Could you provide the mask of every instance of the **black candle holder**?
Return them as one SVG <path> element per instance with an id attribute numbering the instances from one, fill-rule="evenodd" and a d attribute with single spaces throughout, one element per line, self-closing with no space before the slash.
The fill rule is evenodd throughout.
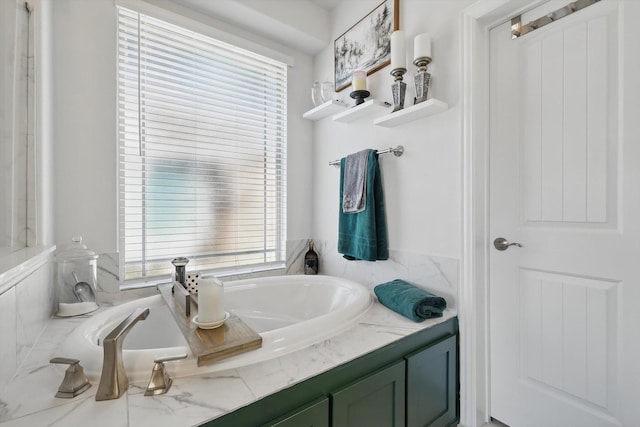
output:
<path id="1" fill-rule="evenodd" d="M 350 93 L 350 97 L 356 100 L 355 106 L 356 104 L 356 106 L 363 103 L 366 98 L 370 96 L 370 92 L 366 90 L 355 90 L 357 91 L 353 91 Z"/>

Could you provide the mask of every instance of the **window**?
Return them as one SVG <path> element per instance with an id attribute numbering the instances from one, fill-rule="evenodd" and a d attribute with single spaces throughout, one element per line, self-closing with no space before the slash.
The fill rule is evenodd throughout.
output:
<path id="1" fill-rule="evenodd" d="M 118 45 L 119 173 L 119 209 L 120 247 L 125 279 L 138 279 L 167 274 L 174 269 L 170 262 L 175 256 L 187 256 L 191 261 L 188 268 L 202 270 L 245 268 L 258 269 L 281 266 L 285 258 L 286 222 L 286 97 L 287 68 L 285 64 L 191 31 L 124 8 L 119 8 Z"/>

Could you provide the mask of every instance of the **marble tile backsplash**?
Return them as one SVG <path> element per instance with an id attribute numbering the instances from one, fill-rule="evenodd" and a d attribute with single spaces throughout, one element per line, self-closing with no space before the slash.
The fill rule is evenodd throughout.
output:
<path id="1" fill-rule="evenodd" d="M 99 255 L 97 263 L 97 300 L 100 305 L 113 305 L 136 298 L 146 297 L 157 293 L 155 287 L 151 287 L 134 289 L 129 289 L 125 291 L 120 291 L 119 264 L 119 253 L 104 253 Z M 223 281 L 228 281 L 246 279 L 253 277 L 264 277 L 295 273 L 288 273 L 286 269 L 276 269 L 265 271 L 246 271 L 236 274 L 222 276 Z"/>
<path id="2" fill-rule="evenodd" d="M 52 262 L 47 262 L 37 268 L 19 282 L 0 295 L 0 356 L 0 391 L 11 380 L 18 366 L 24 361 L 44 329 L 54 309 L 54 288 L 52 284 Z"/>
<path id="3" fill-rule="evenodd" d="M 315 249 L 320 259 L 320 273 L 350 279 L 366 285 L 371 289 L 377 284 L 398 278 L 407 281 L 445 298 L 449 308 L 456 309 L 458 281 L 458 260 L 404 251 L 390 250 L 390 260 L 374 262 L 345 260 L 337 251 L 337 242 L 314 239 Z M 53 262 L 48 262 L 0 295 L 0 361 L 0 391 L 9 382 L 36 342 L 54 311 Z M 117 252 L 99 255 L 98 262 L 97 299 L 100 305 L 115 305 L 131 299 L 153 295 L 157 292 L 154 287 L 120 291 L 119 258 Z M 262 272 L 248 272 L 224 277 L 225 280 L 236 280 L 259 276 L 269 276 L 285 274 L 303 274 L 304 254 L 308 251 L 308 239 L 287 241 L 286 268 Z"/>
<path id="4" fill-rule="evenodd" d="M 16 294 L 14 286 L 0 296 L 0 339 L 2 343 L 0 346 L 0 359 L 3 363 L 0 363 L 0 391 L 9 382 L 17 368 L 17 343 Z"/>
<path id="5" fill-rule="evenodd" d="M 390 260 L 374 262 L 360 261 L 347 261 L 337 251 L 337 242 L 314 239 L 315 249 L 320 259 L 320 273 L 347 278 L 362 283 L 371 288 L 380 283 L 399 278 L 410 282 L 445 298 L 450 308 L 456 308 L 459 261 L 453 258 L 439 257 L 407 251 L 390 250 Z M 106 303 L 116 303 L 121 299 L 131 299 L 132 295 L 146 296 L 155 293 L 153 288 L 119 292 L 118 253 L 101 254 L 98 260 L 98 301 Z M 309 239 L 287 240 L 286 265 L 284 271 L 280 269 L 262 272 L 247 272 L 240 274 L 226 276 L 222 279 L 227 281 L 285 274 L 304 274 L 304 256 L 308 249 Z"/>
<path id="6" fill-rule="evenodd" d="M 342 277 L 359 282 L 367 286 L 372 290 L 378 284 L 397 279 L 402 279 L 446 299 L 448 308 L 456 309 L 459 269 L 459 263 L 458 259 L 434 256 L 406 251 L 390 250 L 390 260 L 373 262 L 363 261 L 350 261 L 345 259 L 337 252 L 337 241 L 329 241 L 314 239 L 314 248 L 319 257 L 319 268 L 320 274 Z M 304 255 L 308 249 L 308 240 L 288 241 L 287 248 L 287 274 L 301 274 L 303 270 Z"/>

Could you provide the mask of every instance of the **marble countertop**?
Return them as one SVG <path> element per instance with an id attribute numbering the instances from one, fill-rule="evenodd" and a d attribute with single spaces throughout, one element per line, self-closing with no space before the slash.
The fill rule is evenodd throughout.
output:
<path id="1" fill-rule="evenodd" d="M 301 350 L 284 356 L 244 367 L 198 376 L 174 379 L 172 387 L 167 394 L 151 397 L 143 396 L 147 382 L 131 382 L 128 391 L 117 400 L 96 402 L 94 398 L 97 387 L 97 383 L 84 393 L 72 399 L 62 399 L 53 397 L 63 377 L 48 361 L 58 355 L 58 346 L 64 339 L 84 318 L 52 318 L 35 346 L 10 383 L 0 395 L 0 423 L 3 427 L 16 426 L 35 426 L 68 427 L 72 426 L 111 427 L 173 427 L 198 425 L 249 404 L 266 396 L 352 360 L 418 331 L 441 323 L 455 316 L 455 312 L 446 310 L 443 317 L 416 323 L 393 312 L 376 301 L 357 325 L 350 330 Z M 171 375 L 171 364 L 167 370 Z"/>

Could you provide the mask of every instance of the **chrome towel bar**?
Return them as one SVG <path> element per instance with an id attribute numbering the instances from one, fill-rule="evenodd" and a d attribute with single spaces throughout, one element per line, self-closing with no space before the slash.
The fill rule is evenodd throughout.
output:
<path id="1" fill-rule="evenodd" d="M 403 155 L 404 151 L 404 147 L 400 145 L 399 146 L 382 150 L 378 150 L 376 154 L 383 154 L 392 153 L 397 157 L 399 157 Z M 340 166 L 341 160 L 336 160 L 329 162 L 329 165 L 334 166 Z"/>

